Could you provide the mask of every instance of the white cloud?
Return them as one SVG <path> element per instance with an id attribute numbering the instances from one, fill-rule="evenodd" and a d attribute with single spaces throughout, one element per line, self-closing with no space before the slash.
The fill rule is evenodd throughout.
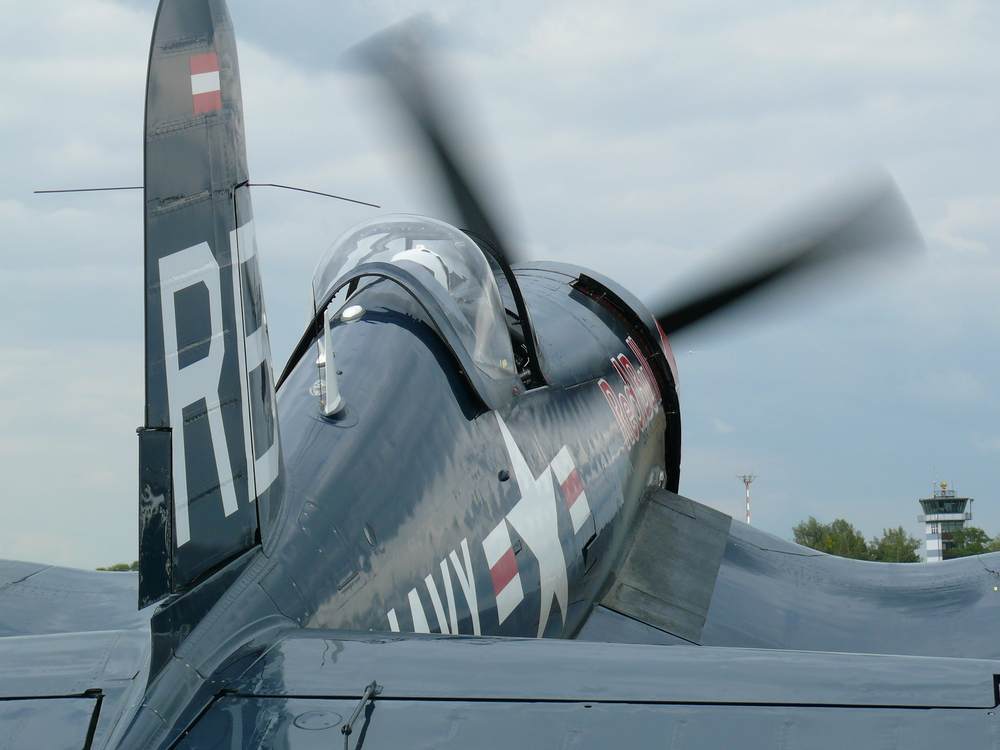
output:
<path id="1" fill-rule="evenodd" d="M 904 391 L 912 398 L 923 402 L 932 401 L 942 402 L 946 405 L 965 406 L 974 406 L 992 401 L 992 395 L 976 374 L 962 369 L 953 369 L 946 371 L 931 371 L 904 386 Z"/>
<path id="2" fill-rule="evenodd" d="M 729 424 L 726 423 L 718 417 L 714 417 L 711 421 L 713 427 L 718 434 L 730 434 L 734 432 L 735 428 Z"/>
<path id="3" fill-rule="evenodd" d="M 1000 436 L 991 436 L 987 437 L 983 436 L 973 436 L 973 444 L 983 453 L 996 453 L 1000 452 Z"/>
<path id="4" fill-rule="evenodd" d="M 981 255 L 1000 252 L 1000 192 L 984 195 L 969 196 L 949 201 L 947 205 L 947 213 L 928 231 L 928 235 L 945 243 L 950 247 L 957 251 Z"/>

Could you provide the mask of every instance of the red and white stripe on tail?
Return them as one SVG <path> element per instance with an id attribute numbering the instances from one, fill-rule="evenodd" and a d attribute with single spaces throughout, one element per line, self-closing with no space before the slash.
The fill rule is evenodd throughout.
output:
<path id="1" fill-rule="evenodd" d="M 483 541 L 483 548 L 489 567 L 495 593 L 499 623 L 503 622 L 524 598 L 519 572 L 506 520 L 501 520 L 497 526 Z"/>
<path id="2" fill-rule="evenodd" d="M 196 114 L 222 109 L 220 76 L 217 52 L 190 56 L 191 83 L 194 112 Z"/>
<path id="3" fill-rule="evenodd" d="M 570 454 L 568 447 L 564 446 L 555 457 L 550 464 L 555 477 L 560 486 L 570 512 L 574 533 L 579 531 L 589 516 L 591 512 L 578 470 Z"/>

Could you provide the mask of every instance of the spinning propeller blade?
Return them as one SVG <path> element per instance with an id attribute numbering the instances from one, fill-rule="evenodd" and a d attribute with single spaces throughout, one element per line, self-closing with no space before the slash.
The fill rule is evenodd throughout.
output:
<path id="1" fill-rule="evenodd" d="M 353 56 L 367 69 L 386 83 L 399 103 L 410 116 L 430 147 L 430 152 L 445 178 L 452 198 L 462 220 L 461 227 L 484 239 L 500 252 L 509 264 L 516 261 L 502 240 L 503 235 L 483 204 L 481 193 L 474 190 L 459 157 L 455 130 L 444 126 L 447 119 L 442 109 L 442 93 L 446 87 L 434 76 L 427 51 L 430 27 L 419 17 L 396 25 L 376 34 L 352 49 Z"/>
<path id="2" fill-rule="evenodd" d="M 888 174 L 882 173 L 852 187 L 841 196 L 809 211 L 805 211 L 779 229 L 748 243 L 733 254 L 750 259 L 749 266 L 725 270 L 699 286 L 684 299 L 653 311 L 665 334 L 669 336 L 709 318 L 732 304 L 775 287 L 776 281 L 801 280 L 805 271 L 834 267 L 877 255 L 917 249 L 923 245 L 919 230 L 896 184 Z"/>
<path id="3" fill-rule="evenodd" d="M 806 271 L 832 268 L 880 253 L 911 250 L 922 246 L 922 239 L 911 214 L 894 180 L 885 172 L 852 185 L 835 198 L 797 216 L 769 234 L 743 244 L 734 255 L 748 260 L 745 264 L 708 272 L 706 279 L 679 301 L 655 306 L 654 314 L 665 334 L 669 336 L 705 320 L 737 302 L 777 286 L 778 281 L 803 280 Z M 446 126 L 447 120 L 440 105 L 445 86 L 432 75 L 427 51 L 428 25 L 417 18 L 390 28 L 361 43 L 352 51 L 365 67 L 379 76 L 388 86 L 424 136 L 446 180 L 465 228 L 492 243 L 509 261 L 513 261 L 495 221 L 489 217 L 478 192 L 474 191 L 459 161 L 455 128 Z"/>

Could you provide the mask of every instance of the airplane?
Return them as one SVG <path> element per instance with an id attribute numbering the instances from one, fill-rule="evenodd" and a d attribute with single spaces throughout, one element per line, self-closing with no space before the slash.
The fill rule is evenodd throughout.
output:
<path id="1" fill-rule="evenodd" d="M 996 745 L 1000 651 L 993 633 L 1000 603 L 1000 557 L 986 556 L 929 566 L 868 563 L 831 557 L 777 538 L 678 494 L 681 444 L 678 375 L 668 337 L 779 281 L 870 251 L 919 244 L 919 235 L 896 187 L 885 177 L 767 243 L 778 251 L 654 311 L 609 278 L 568 264 L 516 261 L 456 154 L 414 26 L 395 27 L 358 46 L 355 57 L 387 85 L 441 167 L 462 219 L 460 228 L 429 217 L 390 214 L 348 229 L 320 261 L 312 283 L 312 319 L 281 374 L 272 366 L 252 213 L 234 32 L 224 0 L 160 0 L 151 45 L 144 130 L 146 413 L 139 435 L 139 569 L 137 578 L 8 561 L 0 564 L 0 744 L 4 748 L 145 748 L 508 747 L 790 747 Z"/>

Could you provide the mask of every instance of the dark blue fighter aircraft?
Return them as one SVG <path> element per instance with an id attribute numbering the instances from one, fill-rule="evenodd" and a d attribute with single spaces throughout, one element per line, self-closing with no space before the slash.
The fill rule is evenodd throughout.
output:
<path id="1" fill-rule="evenodd" d="M 386 216 L 350 230 L 326 253 L 313 279 L 313 319 L 279 378 L 272 369 L 248 182 L 236 48 L 225 0 L 161 0 L 150 53 L 145 126 L 146 415 L 140 439 L 140 571 L 135 577 L 0 562 L 0 746 L 4 748 L 401 748 L 601 748 L 627 746 L 683 748 L 998 747 L 1000 563 L 993 555 L 930 566 L 901 566 L 834 559 L 761 532 L 679 494 L 680 436 L 677 375 L 667 336 L 780 277 L 859 251 L 920 242 L 912 221 L 892 183 L 884 180 L 770 243 L 778 253 L 654 313 L 616 283 L 583 269 L 556 263 L 514 263 L 463 173 L 411 30 L 394 29 L 358 48 L 356 56 L 390 85 L 441 166 L 462 217 L 463 229 L 417 216 Z"/>

